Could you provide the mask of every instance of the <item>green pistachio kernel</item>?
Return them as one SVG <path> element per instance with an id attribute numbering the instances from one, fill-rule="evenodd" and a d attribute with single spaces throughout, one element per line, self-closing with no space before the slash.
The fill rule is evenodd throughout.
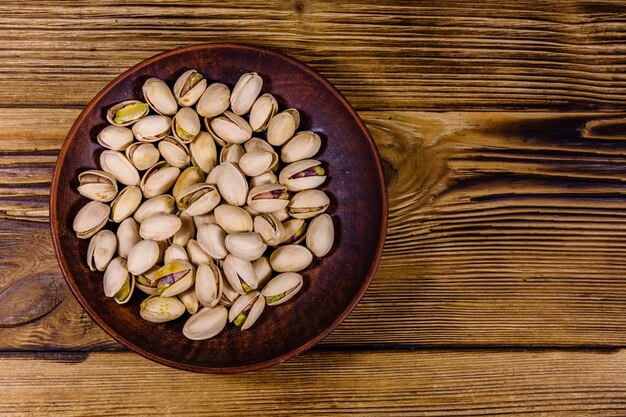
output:
<path id="1" fill-rule="evenodd" d="M 124 106 L 116 111 L 113 120 L 116 124 L 121 124 L 130 122 L 139 118 L 148 111 L 148 104 L 144 103 L 135 103 Z"/>

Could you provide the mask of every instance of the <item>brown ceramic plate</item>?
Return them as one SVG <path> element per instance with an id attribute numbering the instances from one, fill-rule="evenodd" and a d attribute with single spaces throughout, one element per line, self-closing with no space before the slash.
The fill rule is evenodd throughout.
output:
<path id="1" fill-rule="evenodd" d="M 141 355 L 160 363 L 185 370 L 210 373 L 228 373 L 255 370 L 279 363 L 311 347 L 332 331 L 351 311 L 363 295 L 375 272 L 383 247 L 387 221 L 386 193 L 380 160 L 373 139 L 360 118 L 344 97 L 322 76 L 297 60 L 269 50 L 249 46 L 226 44 L 206 44 L 180 48 L 153 57 L 127 70 L 98 93 L 76 120 L 67 137 L 56 164 L 52 186 L 50 214 L 55 251 L 62 271 L 73 293 L 94 321 L 115 339 Z M 163 324 L 148 323 L 139 317 L 139 305 L 144 296 L 138 290 L 129 303 L 121 306 L 103 295 L 102 273 L 89 271 L 85 263 L 88 240 L 78 240 L 72 230 L 72 221 L 78 210 L 88 201 L 76 192 L 78 172 L 96 167 L 101 149 L 95 140 L 97 134 L 107 123 L 105 117 L 106 109 L 118 102 L 134 98 L 141 99 L 141 86 L 148 76 L 158 76 L 171 85 L 182 72 L 189 68 L 197 69 L 211 81 L 218 81 L 233 86 L 243 72 L 256 71 L 264 80 L 263 92 L 270 92 L 275 95 L 282 109 L 289 107 L 298 108 L 303 116 L 300 130 L 308 129 L 319 133 L 324 144 L 318 158 L 329 166 L 330 176 L 323 188 L 332 200 L 328 211 L 335 223 L 336 239 L 333 249 L 325 258 L 316 260 L 304 273 L 305 283 L 301 292 L 289 302 L 266 310 L 252 328 L 244 332 L 230 325 L 217 337 L 204 341 L 190 341 L 181 334 L 185 318 Z"/>

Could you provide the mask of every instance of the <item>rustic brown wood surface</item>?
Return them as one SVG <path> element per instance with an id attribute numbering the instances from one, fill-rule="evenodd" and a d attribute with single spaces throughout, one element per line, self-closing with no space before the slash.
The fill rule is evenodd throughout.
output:
<path id="1" fill-rule="evenodd" d="M 298 0 L 283 2 L 186 2 L 97 2 L 7 1 L 0 4 L 0 345 L 0 381 L 4 389 L 0 415 L 192 415 L 210 411 L 203 398 L 210 398 L 226 414 L 487 415 L 625 415 L 626 313 L 626 141 L 626 2 L 602 1 L 514 2 L 437 1 L 353 2 Z M 262 45 L 290 54 L 317 69 L 340 89 L 359 111 L 374 136 L 386 166 L 390 207 L 389 232 L 382 263 L 371 288 L 350 317 L 316 350 L 270 370 L 238 377 L 211 377 L 186 374 L 156 365 L 129 353 L 70 353 L 122 349 L 90 321 L 66 288 L 54 259 L 48 227 L 48 197 L 53 165 L 65 135 L 82 107 L 113 77 L 143 59 L 173 47 L 202 42 L 238 42 Z M 145 397 L 144 387 L 167 378 L 173 394 L 159 403 Z"/>

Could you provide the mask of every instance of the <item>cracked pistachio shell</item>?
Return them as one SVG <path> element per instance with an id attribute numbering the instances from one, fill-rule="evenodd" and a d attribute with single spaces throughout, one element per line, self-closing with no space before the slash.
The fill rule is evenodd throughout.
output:
<path id="1" fill-rule="evenodd" d="M 120 151 L 124 150 L 133 142 L 134 138 L 131 129 L 125 127 L 114 125 L 108 125 L 100 131 L 100 132 L 97 136 L 97 140 L 100 145 L 108 149 Z"/>
<path id="2" fill-rule="evenodd" d="M 274 146 L 283 146 L 287 141 L 293 137 L 295 132 L 299 125 L 300 121 L 300 117 L 299 112 L 295 109 L 288 109 L 274 116 L 269 122 L 267 130 L 267 139 L 270 144 Z"/>
<path id="3" fill-rule="evenodd" d="M 140 188 L 136 186 L 128 186 L 121 190 L 115 199 L 111 203 L 110 220 L 116 223 L 119 223 L 133 214 L 141 204 L 142 196 Z"/>
<path id="4" fill-rule="evenodd" d="M 256 132 L 260 132 L 266 129 L 268 124 L 271 119 L 277 112 L 278 108 L 278 104 L 275 98 L 270 93 L 265 93 L 258 98 L 254 103 L 250 111 L 249 120 L 252 129 Z"/>
<path id="5" fill-rule="evenodd" d="M 103 227 L 107 222 L 110 212 L 110 207 L 102 202 L 95 201 L 91 201 L 80 209 L 74 219 L 73 224 L 73 229 L 79 239 L 85 239 L 91 237 Z"/>
<path id="6" fill-rule="evenodd" d="M 219 334 L 226 326 L 228 317 L 228 310 L 222 305 L 209 308 L 206 307 L 201 309 L 198 313 L 189 318 L 183 327 L 183 335 L 189 339 L 194 340 L 205 340 L 213 337 Z"/>
<path id="7" fill-rule="evenodd" d="M 143 274 L 135 277 L 136 278 L 135 287 L 141 291 L 148 295 L 153 295 L 157 294 L 157 287 L 156 283 L 153 283 L 153 278 L 156 272 L 160 269 L 160 265 L 155 265 Z"/>
<path id="8" fill-rule="evenodd" d="M 157 164 L 145 172 L 140 182 L 140 187 L 143 193 L 143 196 L 148 199 L 160 195 L 165 194 L 174 184 L 177 180 L 180 174 L 180 169 L 169 165 L 165 160 Z"/>
<path id="9" fill-rule="evenodd" d="M 128 271 L 134 275 L 139 275 L 144 273 L 157 264 L 159 256 L 159 245 L 154 240 L 142 240 L 133 246 L 128 255 L 127 262 Z"/>
<path id="10" fill-rule="evenodd" d="M 127 265 L 126 260 L 120 257 L 116 257 L 110 262 L 105 271 L 103 278 L 103 282 L 104 292 L 107 297 L 113 297 L 118 304 L 123 304 L 129 301 L 134 290 L 135 284 L 135 277 L 130 275 L 127 269 Z"/>
<path id="11" fill-rule="evenodd" d="M 203 172 L 208 173 L 217 165 L 217 151 L 215 142 L 209 133 L 201 131 L 191 143 L 189 146 L 191 161 L 193 165 L 199 167 Z"/>
<path id="12" fill-rule="evenodd" d="M 326 179 L 326 170 L 321 166 L 321 162 L 313 159 L 308 159 L 292 163 L 283 168 L 279 175 L 279 182 L 287 187 L 289 191 L 296 192 L 315 188 L 323 184 Z"/>
<path id="13" fill-rule="evenodd" d="M 216 224 L 205 224 L 198 227 L 197 236 L 197 240 L 201 248 L 209 255 L 215 259 L 224 259 L 228 254 L 225 244 L 225 240 L 226 234 L 222 228 Z"/>
<path id="14" fill-rule="evenodd" d="M 253 221 L 251 216 L 242 208 L 227 204 L 223 204 L 216 207 L 214 211 L 215 219 L 216 223 L 228 234 L 244 232 L 252 232 L 253 228 Z"/>
<path id="15" fill-rule="evenodd" d="M 224 305 L 222 306 L 228 307 L 232 306 L 233 302 L 239 297 L 239 293 L 235 291 L 227 280 L 223 280 L 223 288 L 222 295 L 219 301 L 219 305 Z"/>
<path id="16" fill-rule="evenodd" d="M 138 171 L 132 163 L 128 160 L 124 154 L 118 151 L 107 150 L 102 152 L 99 159 L 102 170 L 114 176 L 116 180 L 125 185 L 139 185 L 140 179 Z"/>
<path id="17" fill-rule="evenodd" d="M 125 149 L 125 154 L 128 159 L 138 170 L 143 171 L 153 167 L 158 161 L 160 157 L 160 154 L 156 147 L 151 143 L 135 142 Z"/>
<path id="18" fill-rule="evenodd" d="M 226 143 L 234 143 L 241 144 L 252 138 L 252 130 L 249 124 L 241 117 L 229 111 L 225 111 L 222 115 L 213 118 L 210 122 L 211 131 L 219 138 Z"/>
<path id="19" fill-rule="evenodd" d="M 176 244 L 171 244 L 165 251 L 163 260 L 165 264 L 178 260 L 189 261 L 187 252 L 183 246 Z"/>
<path id="20" fill-rule="evenodd" d="M 287 207 L 286 207 L 282 209 L 271 213 L 279 220 L 279 221 L 284 222 L 289 219 L 289 215 Z"/>
<path id="21" fill-rule="evenodd" d="M 301 160 L 311 158 L 317 154 L 321 146 L 321 140 L 318 134 L 310 131 L 303 131 L 295 134 L 292 139 L 287 142 L 281 149 L 281 159 L 286 163 L 292 163 Z"/>
<path id="22" fill-rule="evenodd" d="M 130 251 L 135 244 L 141 240 L 141 236 L 139 234 L 139 227 L 136 221 L 132 218 L 127 218 L 119 224 L 116 235 L 118 247 L 118 255 L 123 258 L 128 258 Z"/>
<path id="23" fill-rule="evenodd" d="M 195 233 L 195 228 L 192 216 L 184 212 L 179 215 L 182 223 L 181 227 L 174 235 L 171 239 L 171 243 L 177 245 L 184 246 L 194 237 Z"/>
<path id="24" fill-rule="evenodd" d="M 313 259 L 311 252 L 306 247 L 299 245 L 292 244 L 279 247 L 270 255 L 270 262 L 272 269 L 278 272 L 297 272 L 302 270 L 309 266 Z"/>
<path id="25" fill-rule="evenodd" d="M 165 241 L 171 237 L 180 229 L 182 222 L 179 217 L 173 214 L 156 214 L 144 220 L 139 227 L 139 234 L 144 239 L 159 241 Z"/>
<path id="26" fill-rule="evenodd" d="M 117 248 L 117 242 L 115 234 L 109 230 L 101 230 L 92 237 L 89 244 L 87 252 L 87 264 L 91 271 L 104 271 L 114 256 Z"/>
<path id="27" fill-rule="evenodd" d="M 264 256 L 252 262 L 253 268 L 258 280 L 258 288 L 263 288 L 272 276 L 273 272 L 268 257 Z"/>
<path id="28" fill-rule="evenodd" d="M 164 194 L 149 199 L 143 202 L 135 212 L 133 216 L 138 223 L 142 223 L 146 219 L 156 214 L 166 213 L 165 214 L 173 213 L 175 204 L 174 198 L 170 195 Z"/>
<path id="29" fill-rule="evenodd" d="M 262 213 L 254 218 L 254 231 L 260 235 L 264 243 L 270 246 L 277 246 L 284 238 L 284 234 L 285 232 L 283 224 L 271 213 Z"/>
<path id="30" fill-rule="evenodd" d="M 236 256 L 245 260 L 252 261 L 258 259 L 264 253 L 268 246 L 263 241 L 259 234 L 254 232 L 246 232 L 244 233 L 236 233 L 227 235 L 225 239 L 225 245 L 229 252 Z"/>
<path id="31" fill-rule="evenodd" d="M 265 140 L 260 138 L 253 137 L 243 145 L 246 153 L 247 152 L 262 151 L 267 152 L 271 152 L 269 153 L 275 152 L 274 148 Z"/>
<path id="32" fill-rule="evenodd" d="M 181 169 L 187 167 L 190 163 L 190 153 L 188 147 L 179 139 L 169 135 L 159 142 L 158 147 L 159 152 L 170 165 Z"/>
<path id="33" fill-rule="evenodd" d="M 193 265 L 197 266 L 204 263 L 207 264 L 212 264 L 213 260 L 209 254 L 200 246 L 197 240 L 191 239 L 186 246 L 190 261 Z"/>
<path id="34" fill-rule="evenodd" d="M 132 131 L 136 139 L 141 142 L 156 142 L 167 136 L 170 132 L 171 128 L 171 120 L 169 117 L 161 115 L 149 115 L 139 121 L 132 126 Z"/>
<path id="35" fill-rule="evenodd" d="M 207 80 L 197 70 L 187 70 L 178 78 L 173 87 L 173 93 L 176 100 L 181 106 L 192 106 L 197 102 L 204 92 L 207 86 Z"/>
<path id="36" fill-rule="evenodd" d="M 143 301 L 140 306 L 140 314 L 143 319 L 153 323 L 162 323 L 174 320 L 183 315 L 185 311 L 185 306 L 181 301 L 174 297 L 165 297 L 157 295 L 153 295 Z"/>
<path id="37" fill-rule="evenodd" d="M 255 72 L 244 73 L 240 78 L 233 89 L 230 99 L 231 108 L 234 113 L 241 116 L 248 113 L 251 109 L 261 91 L 263 84 L 262 78 Z"/>
<path id="38" fill-rule="evenodd" d="M 188 107 L 182 107 L 176 114 L 171 121 L 172 125 L 171 128 L 174 136 L 184 143 L 191 143 L 199 133 L 201 128 L 201 123 L 198 114 L 192 109 Z"/>
<path id="39" fill-rule="evenodd" d="M 196 273 L 195 293 L 199 303 L 206 307 L 212 307 L 218 304 L 222 294 L 223 288 L 223 278 L 220 270 L 215 264 L 199 264 Z"/>
<path id="40" fill-rule="evenodd" d="M 305 238 L 307 230 L 307 226 L 306 222 L 302 219 L 292 219 L 283 223 L 284 229 L 283 240 L 279 243 L 284 244 L 298 244 Z"/>
<path id="41" fill-rule="evenodd" d="M 266 304 L 270 306 L 282 304 L 295 296 L 303 286 L 303 277 L 299 273 L 291 272 L 286 272 L 278 275 L 269 281 L 269 282 L 260 293 L 266 298 Z"/>
<path id="42" fill-rule="evenodd" d="M 154 111 L 162 115 L 170 116 L 175 114 L 178 108 L 178 105 L 172 92 L 165 82 L 157 78 L 153 77 L 145 81 L 142 87 L 143 96 L 146 101 Z"/>
<path id="43" fill-rule="evenodd" d="M 255 151 L 244 153 L 239 160 L 239 167 L 245 175 L 252 177 L 259 175 L 273 168 L 278 162 L 277 154 L 275 152 Z"/>
<path id="44" fill-rule="evenodd" d="M 289 204 L 289 196 L 286 186 L 279 184 L 265 184 L 251 189 L 248 195 L 247 204 L 254 210 L 260 213 L 269 213 L 281 210 Z"/>
<path id="45" fill-rule="evenodd" d="M 214 214 L 212 213 L 207 213 L 205 214 L 193 216 L 193 220 L 196 227 L 197 228 L 198 228 L 203 225 L 210 224 L 214 224 L 216 223 Z"/>
<path id="46" fill-rule="evenodd" d="M 117 182 L 114 176 L 104 171 L 94 170 L 87 170 L 78 175 L 79 186 L 77 190 L 82 195 L 94 201 L 109 202 L 115 198 L 118 192 Z"/>
<path id="47" fill-rule="evenodd" d="M 192 315 L 196 314 L 199 308 L 199 303 L 195 293 L 195 289 L 192 287 L 177 295 L 177 298 L 185 305 L 187 312 Z"/>
<path id="48" fill-rule="evenodd" d="M 240 296 L 233 304 L 229 311 L 229 321 L 232 322 L 243 330 L 250 328 L 255 323 L 262 313 L 265 307 L 265 299 L 259 291 L 252 291 Z"/>
<path id="49" fill-rule="evenodd" d="M 277 184 L 278 180 L 276 176 L 273 172 L 269 171 L 261 174 L 250 179 L 249 186 L 250 188 L 254 188 L 266 184 Z"/>
<path id="50" fill-rule="evenodd" d="M 323 257 L 331 250 L 334 240 L 334 228 L 332 218 L 327 214 L 322 214 L 311 221 L 308 227 L 306 239 L 306 247 L 317 257 Z"/>
<path id="51" fill-rule="evenodd" d="M 176 260 L 161 267 L 155 274 L 153 279 L 157 284 L 157 290 L 160 295 L 164 297 L 172 297 L 181 293 L 192 287 L 194 285 L 195 275 L 195 267 L 188 261 Z"/>
<path id="52" fill-rule="evenodd" d="M 180 210 L 184 210 L 185 213 L 191 216 L 205 214 L 213 210 L 219 203 L 221 199 L 220 195 L 216 187 L 213 185 L 205 183 L 199 183 L 190 186 L 181 192 L 177 201 L 177 205 Z"/>
<path id="53" fill-rule="evenodd" d="M 230 253 L 225 259 L 223 265 L 223 272 L 231 287 L 239 294 L 243 294 L 251 290 L 258 288 L 258 278 L 255 273 L 251 262 L 237 257 Z"/>
<path id="54" fill-rule="evenodd" d="M 217 177 L 217 186 L 221 195 L 227 203 L 236 206 L 243 206 L 246 202 L 246 198 L 248 194 L 248 184 L 244 175 L 233 163 L 228 163 L 228 162 L 219 166 L 219 169 Z"/>
<path id="55" fill-rule="evenodd" d="M 229 144 L 224 145 L 220 153 L 220 164 L 227 162 L 238 163 L 243 155 L 245 154 L 244 148 L 238 144 Z"/>
<path id="56" fill-rule="evenodd" d="M 149 107 L 146 103 L 136 100 L 127 100 L 113 105 L 107 112 L 107 119 L 112 125 L 123 126 L 127 126 L 132 124 L 144 117 L 149 113 Z"/>
<path id="57" fill-rule="evenodd" d="M 196 167 L 187 167 L 179 176 L 174 185 L 172 190 L 172 194 L 176 200 L 182 191 L 192 185 L 195 184 L 204 182 L 205 178 L 205 174 L 200 168 Z"/>
<path id="58" fill-rule="evenodd" d="M 207 118 L 211 118 L 223 113 L 227 110 L 230 103 L 230 89 L 225 84 L 219 83 L 213 83 L 206 88 L 199 100 L 196 106 L 197 113 L 203 117 Z"/>
<path id="59" fill-rule="evenodd" d="M 289 204 L 289 213 L 293 218 L 306 219 L 314 217 L 326 211 L 330 202 L 328 196 L 322 191 L 314 189 L 299 192 L 293 196 Z"/>

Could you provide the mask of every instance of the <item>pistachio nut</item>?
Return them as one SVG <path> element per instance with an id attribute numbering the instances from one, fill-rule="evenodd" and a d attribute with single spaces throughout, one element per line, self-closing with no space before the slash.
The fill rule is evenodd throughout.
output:
<path id="1" fill-rule="evenodd" d="M 232 322 L 243 330 L 250 328 L 257 320 L 259 318 L 265 307 L 265 299 L 259 291 L 251 291 L 239 297 L 233 304 L 229 311 L 229 322 Z"/>
<path id="2" fill-rule="evenodd" d="M 166 193 L 174 184 L 178 178 L 180 173 L 180 169 L 169 165 L 166 161 L 161 161 L 145 172 L 140 182 L 140 187 L 143 193 L 143 196 L 148 199 Z"/>
<path id="3" fill-rule="evenodd" d="M 187 252 L 183 246 L 176 244 L 172 244 L 165 250 L 163 262 L 167 264 L 173 261 L 178 260 L 189 261 Z"/>
<path id="4" fill-rule="evenodd" d="M 182 223 L 181 227 L 174 235 L 171 239 L 171 243 L 176 245 L 185 246 L 193 238 L 195 234 L 195 230 L 193 217 L 184 212 L 179 215 Z"/>
<path id="5" fill-rule="evenodd" d="M 131 216 L 137 209 L 141 203 L 142 197 L 141 191 L 139 187 L 132 185 L 134 186 L 128 186 L 121 190 L 115 199 L 111 203 L 110 220 L 116 223 L 120 223 L 125 219 Z"/>
<path id="6" fill-rule="evenodd" d="M 198 300 L 196 296 L 195 289 L 192 287 L 177 295 L 177 298 L 185 305 L 187 312 L 192 315 L 196 314 L 199 308 L 199 304 Z"/>
<path id="7" fill-rule="evenodd" d="M 332 248 L 334 240 L 334 228 L 332 218 L 327 214 L 322 214 L 311 221 L 308 227 L 308 230 L 306 238 L 306 246 L 316 257 L 324 257 Z"/>
<path id="8" fill-rule="evenodd" d="M 264 256 L 252 262 L 253 268 L 258 280 L 258 288 L 263 288 L 272 276 L 273 271 L 270 264 L 269 259 Z"/>
<path id="9" fill-rule="evenodd" d="M 213 337 L 219 334 L 226 326 L 228 319 L 228 310 L 223 306 L 219 305 L 211 308 L 206 307 L 201 309 L 198 313 L 189 318 L 183 327 L 182 331 L 185 337 L 192 340 L 205 340 Z"/>
<path id="10" fill-rule="evenodd" d="M 118 151 L 107 150 L 102 152 L 99 159 L 102 170 L 114 176 L 116 180 L 125 185 L 138 185 L 140 181 L 139 173 L 133 164 L 128 160 L 124 154 Z"/>
<path id="11" fill-rule="evenodd" d="M 273 168 L 278 162 L 278 158 L 276 152 L 255 151 L 244 153 L 244 155 L 239 159 L 239 167 L 245 175 L 252 177 L 259 175 Z"/>
<path id="12" fill-rule="evenodd" d="M 289 204 L 289 194 L 286 186 L 279 184 L 263 184 L 265 185 L 258 186 L 250 190 L 247 200 L 247 204 L 254 210 L 261 213 L 271 213 L 282 209 Z"/>
<path id="13" fill-rule="evenodd" d="M 108 149 L 120 151 L 124 150 L 132 143 L 134 139 L 132 131 L 128 128 L 115 125 L 108 125 L 100 131 L 100 132 L 97 136 L 97 140 L 100 145 Z"/>
<path id="14" fill-rule="evenodd" d="M 319 135 L 310 131 L 302 131 L 295 134 L 281 149 L 281 159 L 286 163 L 292 163 L 301 160 L 311 158 L 317 154 L 321 146 L 321 140 Z"/>
<path id="15" fill-rule="evenodd" d="M 282 209 L 274 212 L 272 213 L 279 221 L 284 222 L 289 219 L 290 216 L 289 215 L 288 208 L 286 207 Z"/>
<path id="16" fill-rule="evenodd" d="M 158 161 L 160 157 L 160 154 L 156 147 L 151 143 L 135 142 L 126 148 L 125 153 L 129 161 L 140 171 L 146 170 L 154 166 Z"/>
<path id="17" fill-rule="evenodd" d="M 248 194 L 248 184 L 244 175 L 233 163 L 227 162 L 219 166 L 219 173 L 217 177 L 217 186 L 221 195 L 227 203 L 236 206 L 243 206 L 246 202 L 246 197 Z"/>
<path id="18" fill-rule="evenodd" d="M 225 244 L 225 240 L 226 234 L 222 228 L 216 224 L 205 224 L 198 226 L 197 232 L 197 241 L 201 248 L 209 255 L 215 259 L 224 259 L 228 253 Z"/>
<path id="19" fill-rule="evenodd" d="M 244 73 L 240 78 L 233 89 L 230 99 L 231 108 L 234 113 L 241 116 L 249 112 L 257 98 L 263 86 L 263 80 L 257 73 L 253 72 L 251 73 Z"/>
<path id="20" fill-rule="evenodd" d="M 127 267 L 129 272 L 134 275 L 141 275 L 157 264 L 159 256 L 159 245 L 154 240 L 142 240 L 133 246 L 129 253 L 127 260 Z"/>
<path id="21" fill-rule="evenodd" d="M 250 179 L 249 186 L 250 188 L 254 188 L 261 185 L 268 184 L 277 184 L 278 180 L 275 174 L 271 171 L 267 171 L 257 176 L 255 176 Z"/>
<path id="22" fill-rule="evenodd" d="M 287 221 L 283 224 L 284 228 L 283 240 L 282 240 L 281 244 L 298 244 L 305 238 L 307 230 L 307 223 L 302 219 L 292 219 Z"/>
<path id="23" fill-rule="evenodd" d="M 189 146 L 191 161 L 194 166 L 198 166 L 203 172 L 208 173 L 217 165 L 217 152 L 215 143 L 212 137 L 206 132 L 201 131 L 191 143 Z"/>
<path id="24" fill-rule="evenodd" d="M 283 240 L 285 231 L 282 223 L 271 213 L 262 213 L 254 218 L 254 231 L 260 235 L 264 243 L 270 246 L 276 246 Z"/>
<path id="25" fill-rule="evenodd" d="M 109 230 L 101 230 L 92 237 L 89 244 L 87 252 L 87 264 L 91 271 L 104 271 L 114 256 L 117 248 L 117 242 L 115 234 Z"/>
<path id="26" fill-rule="evenodd" d="M 330 201 L 327 195 L 322 191 L 315 189 L 298 192 L 293 197 L 289 204 L 289 213 L 293 218 L 305 219 L 314 217 L 326 211 L 329 205 Z"/>
<path id="27" fill-rule="evenodd" d="M 223 278 L 220 269 L 214 264 L 200 264 L 197 268 L 196 275 L 195 292 L 197 299 L 202 306 L 211 307 L 217 305 L 221 297 L 223 289 Z"/>
<path id="28" fill-rule="evenodd" d="M 118 304 L 122 304 L 127 303 L 130 299 L 134 290 L 135 284 L 135 278 L 128 273 L 126 260 L 120 257 L 117 257 L 112 260 L 107 267 L 104 274 L 103 281 L 104 292 L 107 297 L 113 297 Z"/>
<path id="29" fill-rule="evenodd" d="M 274 148 L 265 140 L 260 138 L 253 137 L 243 145 L 246 153 L 247 152 L 262 151 L 271 153 L 275 152 Z"/>
<path id="30" fill-rule="evenodd" d="M 176 260 L 161 267 L 155 274 L 153 279 L 157 284 L 157 290 L 160 295 L 164 297 L 172 297 L 181 293 L 190 288 L 194 285 L 195 273 L 195 268 L 190 262 L 181 260 Z"/>
<path id="31" fill-rule="evenodd" d="M 224 274 L 231 286 L 237 293 L 242 294 L 258 288 L 258 279 L 252 266 L 251 262 L 240 258 L 232 254 L 228 254 L 224 260 L 223 269 Z"/>
<path id="32" fill-rule="evenodd" d="M 123 126 L 129 126 L 147 115 L 149 111 L 149 107 L 146 103 L 136 100 L 127 100 L 113 105 L 107 112 L 107 119 L 112 125 Z"/>
<path id="33" fill-rule="evenodd" d="M 196 106 L 196 110 L 199 115 L 206 118 L 212 118 L 226 111 L 228 108 L 230 101 L 230 89 L 225 84 L 219 83 L 213 83 L 206 88 L 199 100 Z"/>
<path id="34" fill-rule="evenodd" d="M 214 213 L 207 213 L 201 215 L 193 216 L 193 220 L 196 227 L 197 228 L 198 228 L 203 225 L 210 224 L 214 224 L 216 223 Z"/>
<path id="35" fill-rule="evenodd" d="M 239 144 L 232 144 L 228 143 L 223 146 L 220 152 L 220 163 L 230 162 L 235 163 L 239 163 L 241 158 L 245 153 L 244 148 Z"/>
<path id="36" fill-rule="evenodd" d="M 326 179 L 326 170 L 321 166 L 321 162 L 313 159 L 308 159 L 295 162 L 284 167 L 279 176 L 279 182 L 287 187 L 289 191 L 296 192 L 315 188 L 323 184 Z"/>
<path id="37" fill-rule="evenodd" d="M 175 200 L 171 195 L 163 194 L 149 199 L 143 202 L 135 212 L 133 216 L 138 223 L 142 223 L 146 219 L 156 214 L 164 213 L 169 214 L 174 212 Z"/>
<path id="38" fill-rule="evenodd" d="M 139 234 L 139 227 L 136 221 L 132 218 L 128 218 L 120 223 L 117 230 L 116 237 L 117 237 L 118 255 L 123 258 L 127 259 L 131 249 L 135 244 L 141 240 L 141 236 Z"/>
<path id="39" fill-rule="evenodd" d="M 159 241 L 165 241 L 171 237 L 180 229 L 182 222 L 179 217 L 173 214 L 165 214 L 161 213 L 149 217 L 142 222 L 139 228 L 139 234 L 144 239 Z"/>
<path id="40" fill-rule="evenodd" d="M 217 185 L 217 181 L 221 173 L 223 166 L 224 165 L 218 165 L 212 169 L 208 174 L 206 177 L 206 183 L 214 185 Z"/>
<path id="41" fill-rule="evenodd" d="M 283 303 L 294 297 L 302 287 L 303 283 L 303 277 L 299 273 L 291 272 L 282 273 L 271 279 L 261 292 L 265 299 L 268 306 L 278 305 Z"/>
<path id="42" fill-rule="evenodd" d="M 226 111 L 221 115 L 211 119 L 210 124 L 211 131 L 219 138 L 226 143 L 236 143 L 241 144 L 252 138 L 252 130 L 249 124 L 241 117 L 229 111 Z"/>
<path id="43" fill-rule="evenodd" d="M 249 214 L 253 217 L 257 216 L 261 213 L 251 208 L 250 206 L 246 205 L 242 208 Z"/>
<path id="44" fill-rule="evenodd" d="M 227 204 L 221 204 L 215 208 L 214 213 L 216 223 L 228 234 L 244 232 L 252 232 L 253 228 L 253 221 L 251 216 L 242 208 Z"/>
<path id="45" fill-rule="evenodd" d="M 101 229 L 102 229 L 107 222 L 110 211 L 110 207 L 102 202 L 95 201 L 91 201 L 79 210 L 73 221 L 73 229 L 79 239 L 86 239 L 92 236 Z"/>
<path id="46" fill-rule="evenodd" d="M 160 269 L 160 265 L 155 265 L 143 274 L 136 276 L 135 285 L 136 288 L 148 295 L 153 295 L 157 294 L 157 286 L 156 282 L 153 282 L 153 278 L 156 272 Z"/>
<path id="47" fill-rule="evenodd" d="M 281 146 L 294 136 L 294 134 L 300 123 L 300 117 L 299 112 L 295 109 L 288 109 L 274 116 L 270 121 L 267 128 L 267 139 L 270 144 L 274 146 Z"/>
<path id="48" fill-rule="evenodd" d="M 118 191 L 117 182 L 114 176 L 106 172 L 97 170 L 87 170 L 78 175 L 79 186 L 77 190 L 82 195 L 92 200 L 103 202 L 111 202 L 116 196 Z"/>
<path id="49" fill-rule="evenodd" d="M 172 121 L 169 117 L 161 115 L 150 115 L 143 118 L 132 126 L 132 131 L 136 139 L 141 142 L 155 142 L 161 140 L 169 134 L 171 130 L 171 125 Z"/>
<path id="50" fill-rule="evenodd" d="M 182 107 L 172 119 L 172 131 L 176 137 L 185 143 L 189 143 L 193 141 L 195 137 L 199 134 L 201 127 L 200 120 L 197 113 L 192 109 L 188 107 Z"/>
<path id="51" fill-rule="evenodd" d="M 245 260 L 252 261 L 257 259 L 263 254 L 267 247 L 258 233 L 250 232 L 243 233 L 236 233 L 227 235 L 225 239 L 225 245 L 229 252 L 236 256 Z"/>
<path id="52" fill-rule="evenodd" d="M 173 87 L 173 93 L 176 100 L 181 106 L 192 106 L 197 102 L 204 92 L 207 86 L 207 80 L 197 70 L 187 70 L 178 78 Z"/>
<path id="53" fill-rule="evenodd" d="M 219 305 L 222 305 L 226 307 L 230 307 L 239 296 L 239 294 L 235 291 L 227 280 L 223 280 L 223 289 L 222 294 L 219 300 Z"/>
<path id="54" fill-rule="evenodd" d="M 278 109 L 278 104 L 274 96 L 268 93 L 265 93 L 258 98 L 254 103 L 250 111 L 249 120 L 252 129 L 256 132 L 260 132 L 266 129 L 269 122 L 276 113 Z"/>
<path id="55" fill-rule="evenodd" d="M 172 92 L 165 82 L 157 78 L 153 77 L 146 80 L 142 86 L 142 90 L 145 101 L 147 102 L 154 111 L 162 115 L 170 116 L 176 113 L 178 106 L 175 98 Z"/>
<path id="56" fill-rule="evenodd" d="M 190 261 L 193 265 L 197 266 L 204 263 L 207 264 L 212 264 L 213 260 L 209 254 L 205 251 L 202 248 L 196 239 L 190 239 L 186 246 Z"/>
<path id="57" fill-rule="evenodd" d="M 194 184 L 200 183 L 204 182 L 205 178 L 205 174 L 200 168 L 196 167 L 187 167 L 179 176 L 174 185 L 172 190 L 172 194 L 175 199 L 179 198 L 181 192 L 185 189 Z"/>
<path id="58" fill-rule="evenodd" d="M 179 209 L 184 211 L 188 215 L 193 216 L 207 213 L 213 210 L 219 203 L 221 199 L 220 195 L 216 187 L 213 185 L 205 183 L 199 183 L 190 186 L 181 192 L 177 201 L 177 205 Z"/>
<path id="59" fill-rule="evenodd" d="M 304 246 L 293 244 L 278 247 L 270 256 L 270 263 L 274 271 L 281 272 L 297 272 L 302 270 L 309 266 L 313 259 L 311 252 Z"/>
<path id="60" fill-rule="evenodd" d="M 175 297 L 166 297 L 158 295 L 152 295 L 143 301 L 140 306 L 140 314 L 143 319 L 153 323 L 162 323 L 174 320 L 183 315 L 185 311 L 185 307 L 183 303 Z"/>
<path id="61" fill-rule="evenodd" d="M 169 135 L 159 142 L 158 147 L 159 152 L 170 165 L 181 169 L 187 167 L 190 163 L 190 154 L 187 145 L 177 138 Z"/>

